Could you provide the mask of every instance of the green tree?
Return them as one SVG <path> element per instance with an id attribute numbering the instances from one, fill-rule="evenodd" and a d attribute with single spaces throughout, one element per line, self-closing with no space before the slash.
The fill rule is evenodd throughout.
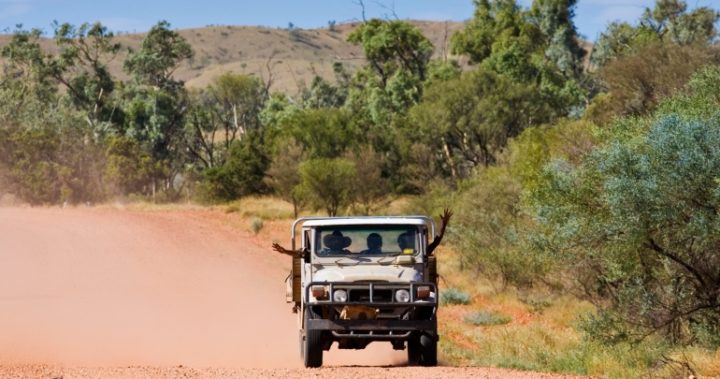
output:
<path id="1" fill-rule="evenodd" d="M 607 144 L 590 154 L 578 167 L 558 160 L 545 170 L 544 183 L 530 197 L 543 232 L 537 239 L 538 248 L 561 262 L 571 273 L 586 296 L 600 306 L 600 312 L 585 325 L 594 336 L 612 341 L 643 338 L 653 333 L 662 333 L 676 343 L 698 342 L 716 347 L 720 344 L 717 337 L 720 330 L 720 259 L 717 253 L 720 200 L 718 179 L 720 172 L 720 121 L 716 114 L 708 119 L 699 119 L 675 114 L 652 121 L 629 119 L 616 125 Z"/>
<path id="2" fill-rule="evenodd" d="M 5 181 L 9 186 L 12 193 L 30 204 L 56 204 L 64 202 L 75 203 L 100 200 L 103 196 L 102 179 L 102 165 L 104 161 L 102 153 L 102 146 L 92 139 L 92 131 L 82 119 L 80 115 L 64 106 L 53 104 L 45 106 L 42 112 L 27 118 L 23 117 L 0 127 L 0 166 L 4 167 Z M 39 106 L 32 109 L 43 109 Z"/>
<path id="3" fill-rule="evenodd" d="M 452 240 L 458 248 L 463 268 L 494 280 L 500 280 L 503 286 L 530 287 L 539 282 L 553 284 L 560 281 L 555 275 L 563 269 L 553 266 L 553 260 L 542 254 L 533 254 L 531 248 L 533 241 L 530 237 L 536 232 L 537 224 L 527 209 L 527 195 L 534 193 L 541 184 L 543 167 L 554 160 L 563 159 L 572 163 L 579 163 L 595 146 L 595 127 L 585 121 L 564 121 L 553 125 L 528 128 L 510 142 L 507 149 L 500 157 L 497 165 L 478 170 L 469 180 L 462 182 L 456 195 L 455 203 L 456 213 L 452 230 Z"/>
<path id="4" fill-rule="evenodd" d="M 293 204 L 294 217 L 297 218 L 300 211 L 304 205 L 304 200 L 300 188 L 301 181 L 299 169 L 301 163 L 304 159 L 304 153 L 302 147 L 293 141 L 290 143 L 285 144 L 272 161 L 266 173 L 265 181 L 275 192 L 279 196 L 283 199 Z"/>
<path id="5" fill-rule="evenodd" d="M 10 43 L 2 49 L 2 56 L 7 59 L 9 64 L 6 68 L 6 84 L 16 83 L 21 89 L 15 93 L 17 100 L 21 101 L 31 93 L 44 101 L 51 101 L 51 97 L 57 94 L 58 87 L 62 86 L 65 91 L 62 97 L 67 98 L 70 104 L 85 115 L 89 125 L 98 132 L 106 132 L 121 119 L 122 114 L 114 104 L 113 96 L 114 82 L 107 68 L 107 64 L 116 56 L 120 48 L 118 43 L 113 42 L 114 35 L 99 23 L 91 24 L 85 23 L 78 27 L 66 23 L 55 25 L 55 42 L 59 51 L 55 54 L 44 51 L 40 45 L 41 32 L 37 30 L 28 31 L 18 30 L 14 33 Z"/>
<path id="6" fill-rule="evenodd" d="M 525 25 L 524 19 L 521 8 L 517 4 L 515 0 L 473 0 L 475 7 L 474 15 L 465 29 L 453 35 L 452 40 L 453 53 L 468 55 L 471 63 L 480 63 L 489 57 L 493 52 L 497 38 L 516 38 L 520 36 Z"/>
<path id="7" fill-rule="evenodd" d="M 717 35 L 716 23 L 720 17 L 720 13 L 708 7 L 698 7 L 691 12 L 687 12 L 687 3 L 682 0 L 657 0 L 654 9 L 646 8 L 640 23 L 641 27 L 650 29 L 655 32 L 662 39 L 668 39 L 675 43 L 682 45 L 697 43 L 710 43 Z"/>
<path id="8" fill-rule="evenodd" d="M 347 97 L 348 88 L 341 83 L 337 86 L 330 83 L 324 79 L 318 76 L 313 79 L 313 81 L 310 88 L 302 92 L 303 106 L 306 108 L 337 108 L 343 106 Z"/>
<path id="9" fill-rule="evenodd" d="M 3 66 L 2 86 L 6 99 L 13 103 L 15 109 L 22 109 L 26 102 L 31 102 L 36 99 L 38 103 L 46 102 L 51 103 L 57 100 L 58 93 L 57 81 L 53 79 L 53 72 L 48 61 L 52 58 L 40 47 L 40 40 L 42 36 L 42 31 L 38 29 L 26 30 L 18 29 L 13 34 L 9 42 L 4 46 L 0 52 L 6 62 Z"/>
<path id="10" fill-rule="evenodd" d="M 353 201 L 355 178 L 356 173 L 354 164 L 346 159 L 340 158 L 329 159 L 325 158 L 313 159 L 303 162 L 300 166 L 301 185 L 300 189 L 303 195 L 308 201 L 310 205 L 316 209 L 325 209 L 329 216 L 335 216 L 342 211 L 351 205 Z"/>
<path id="11" fill-rule="evenodd" d="M 383 86 L 387 85 L 388 80 L 399 70 L 405 71 L 415 77 L 421 82 L 426 78 L 427 65 L 432 53 L 433 47 L 429 40 L 415 27 L 407 22 L 399 21 L 386 21 L 378 19 L 373 19 L 357 27 L 348 37 L 348 41 L 356 45 L 361 45 L 371 68 L 380 78 Z"/>
<path id="12" fill-rule="evenodd" d="M 242 140 L 235 141 L 231 146 L 228 157 L 223 165 L 210 168 L 202 172 L 202 179 L 199 185 L 198 192 L 200 199 L 210 203 L 234 200 L 244 196 L 266 192 L 267 188 L 263 179 L 269 164 L 269 160 L 260 145 L 259 136 L 254 134 Z"/>
<path id="13" fill-rule="evenodd" d="M 708 45 L 713 43 L 718 35 L 716 24 L 720 17 L 720 12 L 707 7 L 698 7 L 689 13 L 686 1 L 679 0 L 656 0 L 654 9 L 646 8 L 637 27 L 626 23 L 612 23 L 600 37 L 594 47 L 590 62 L 597 68 L 602 67 L 614 60 L 625 56 L 639 54 L 647 45 L 662 42 L 667 44 L 684 46 L 693 45 Z"/>
<path id="14" fill-rule="evenodd" d="M 73 105 L 85 114 L 88 122 L 93 128 L 106 133 L 122 120 L 122 112 L 118 108 L 113 98 L 115 83 L 106 65 L 116 57 L 122 46 L 114 41 L 114 34 L 101 24 L 97 23 L 92 24 L 84 23 L 78 27 L 66 23 L 55 25 L 55 42 L 60 50 L 57 57 L 49 62 L 54 78 L 65 87 Z"/>
<path id="15" fill-rule="evenodd" d="M 230 151 L 230 147 L 237 140 L 241 140 L 248 132 L 257 132 L 260 128 L 260 114 L 264 105 L 264 90 L 258 79 L 252 77 L 227 73 L 217 77 L 207 89 L 190 94 L 190 106 L 185 118 L 185 144 L 194 162 L 198 162 L 201 167 L 209 168 L 224 164 Z"/>
<path id="16" fill-rule="evenodd" d="M 699 45 L 683 46 L 657 42 L 638 49 L 636 54 L 628 55 L 618 58 L 607 64 L 598 71 L 598 78 L 601 83 L 609 92 L 609 97 L 603 106 L 611 113 L 617 115 L 645 115 L 651 113 L 662 100 L 675 94 L 684 87 L 694 72 L 706 65 L 720 62 L 720 56 L 714 49 Z"/>
<path id="17" fill-rule="evenodd" d="M 354 164 L 355 172 L 353 190 L 353 196 L 355 203 L 361 214 L 366 215 L 370 215 L 382 201 L 387 198 L 389 190 L 389 182 L 382 176 L 383 161 L 382 156 L 375 151 L 371 146 L 363 146 L 355 152 L 346 154 L 346 159 Z"/>
<path id="18" fill-rule="evenodd" d="M 170 29 L 170 24 L 166 21 L 161 21 L 153 26 L 143 40 L 140 50 L 130 52 L 124 63 L 124 68 L 138 83 L 166 90 L 176 90 L 184 84 L 173 78 L 173 74 L 182 62 L 193 57 L 194 53 L 190 44 L 178 33 Z"/>
<path id="19" fill-rule="evenodd" d="M 578 0 L 534 0 L 529 11 L 529 17 L 532 23 L 537 27 L 544 37 L 546 46 L 545 51 L 546 58 L 550 59 L 567 78 L 580 78 L 583 72 L 583 59 L 587 52 L 579 44 L 579 37 L 573 21 L 575 15 L 574 10 Z"/>
<path id="20" fill-rule="evenodd" d="M 158 176 L 157 170 L 161 169 L 148 153 L 135 139 L 122 136 L 114 136 L 109 139 L 107 149 L 105 154 L 106 158 L 104 177 L 108 193 L 115 195 L 124 195 L 133 194 L 152 195 L 152 191 L 153 179 Z"/>
<path id="21" fill-rule="evenodd" d="M 293 138 L 303 149 L 307 153 L 309 158 L 333 158 L 340 157 L 346 150 L 359 144 L 362 137 L 355 125 L 351 121 L 347 111 L 340 109 L 310 109 L 297 112 L 291 117 L 287 118 L 282 127 L 284 136 Z"/>
<path id="22" fill-rule="evenodd" d="M 567 115 L 577 111 L 583 104 L 587 90 L 582 87 L 584 78 L 582 60 L 585 52 L 578 44 L 578 38 L 573 21 L 575 1 L 567 0 L 535 0 L 529 10 L 523 10 L 515 0 L 475 0 L 476 9 L 474 16 L 465 29 L 453 35 L 452 44 L 454 53 L 467 55 L 472 63 L 504 75 L 518 83 L 534 85 L 540 90 L 543 96 L 537 100 L 549 105 L 548 109 L 559 115 Z"/>
<path id="23" fill-rule="evenodd" d="M 188 109 L 187 96 L 183 83 L 172 76 L 182 62 L 193 56 L 193 51 L 187 41 L 175 31 L 170 30 L 170 24 L 164 20 L 152 27 L 145 37 L 139 50 L 130 52 L 124 63 L 124 69 L 134 79 L 124 87 L 122 93 L 122 106 L 125 111 L 125 120 L 121 133 L 137 140 L 149 147 L 152 157 L 163 165 L 163 169 L 156 172 L 165 174 L 158 179 L 165 194 L 173 196 L 177 195 L 175 187 L 177 175 L 185 169 L 184 136 L 185 115 Z"/>
<path id="24" fill-rule="evenodd" d="M 479 69 L 475 71 L 463 74 L 460 78 L 440 83 L 429 88 L 423 102 L 414 109 L 411 114 L 412 123 L 419 126 L 422 141 L 434 147 L 437 154 L 443 157 L 443 168 L 456 180 L 469 176 L 472 169 L 478 166 L 487 166 L 495 162 L 497 153 L 505 146 L 509 138 L 517 135 L 527 127 L 549 121 L 542 116 L 548 114 L 538 99 L 539 91 L 534 87 L 517 84 L 505 77 L 488 70 Z"/>
<path id="25" fill-rule="evenodd" d="M 531 219 L 525 214 L 521 204 L 521 186 L 517 178 L 513 177 L 507 165 L 482 169 L 471 181 L 464 184 L 468 187 L 461 192 L 456 201 L 459 205 L 454 221 L 451 238 L 459 249 L 462 267 L 471 271 L 476 275 L 483 275 L 493 280 L 499 279 L 504 287 L 511 285 L 522 287 L 531 286 L 536 279 L 540 277 L 544 267 L 540 255 L 527 254 L 527 242 L 525 237 L 531 228 Z"/>

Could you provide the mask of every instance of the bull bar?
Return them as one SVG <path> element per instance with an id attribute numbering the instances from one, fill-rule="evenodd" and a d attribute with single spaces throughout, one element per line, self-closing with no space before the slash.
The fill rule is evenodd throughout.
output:
<path id="1" fill-rule="evenodd" d="M 322 319 L 308 319 L 306 327 L 310 329 L 330 331 L 335 337 L 354 338 L 363 338 L 377 340 L 406 339 L 414 332 L 435 330 L 438 322 L 434 319 L 437 309 L 437 303 L 439 295 L 437 287 L 434 283 L 417 282 L 405 283 L 368 283 L 346 282 L 311 282 L 305 288 L 305 299 L 307 299 L 307 306 L 349 306 L 356 305 L 382 308 L 401 307 L 405 308 L 426 307 L 432 307 L 433 319 L 427 320 L 373 319 L 354 319 L 350 320 Z M 310 291 L 313 286 L 321 286 L 328 287 L 328 299 L 310 301 Z M 369 290 L 368 301 L 351 301 L 349 290 Z M 417 299 L 416 295 L 417 287 L 428 286 L 435 294 L 435 298 Z M 407 303 L 394 300 L 394 291 L 404 289 L 410 291 L 410 299 Z M 390 301 L 375 301 L 375 290 L 393 290 Z M 333 292 L 340 289 L 348 291 L 348 301 L 342 302 L 333 301 Z"/>

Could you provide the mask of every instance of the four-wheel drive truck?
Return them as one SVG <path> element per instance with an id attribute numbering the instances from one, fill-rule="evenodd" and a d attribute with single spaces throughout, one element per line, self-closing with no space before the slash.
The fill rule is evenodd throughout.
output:
<path id="1" fill-rule="evenodd" d="M 435 236 L 435 224 L 431 218 L 423 216 L 393 217 L 349 217 L 301 218 L 295 221 L 292 228 L 292 252 L 275 245 L 276 250 L 293 254 L 292 270 L 287 279 L 287 300 L 298 314 L 300 351 L 305 367 L 318 367 L 322 365 L 323 355 L 335 341 L 339 349 L 363 349 L 372 342 L 384 341 L 391 343 L 395 350 L 406 349 L 409 365 L 433 366 L 437 364 L 437 310 L 439 297 L 436 262 L 432 252 L 441 239 L 450 213 L 446 211 L 447 219 L 443 217 L 442 233 L 430 242 L 428 236 Z"/>

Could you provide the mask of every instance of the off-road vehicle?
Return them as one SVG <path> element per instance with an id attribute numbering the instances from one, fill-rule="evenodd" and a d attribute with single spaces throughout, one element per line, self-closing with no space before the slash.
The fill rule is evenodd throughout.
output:
<path id="1" fill-rule="evenodd" d="M 299 328 L 300 352 L 306 367 L 318 367 L 322 365 L 323 355 L 335 341 L 339 349 L 363 349 L 374 341 L 389 341 L 396 350 L 407 349 L 408 361 L 411 365 L 433 366 L 437 364 L 437 309 L 439 297 L 435 257 L 431 253 L 440 242 L 451 213 L 447 210 L 443 216 L 442 232 L 436 236 L 434 223 L 431 218 L 423 216 L 393 217 L 318 217 L 297 219 L 292 226 L 292 250 L 287 250 L 274 243 L 275 250 L 294 256 L 292 270 L 287 279 L 287 299 L 299 316 Z"/>

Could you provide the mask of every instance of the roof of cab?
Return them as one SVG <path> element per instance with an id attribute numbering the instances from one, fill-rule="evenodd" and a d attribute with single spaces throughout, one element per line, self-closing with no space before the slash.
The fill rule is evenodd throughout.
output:
<path id="1" fill-rule="evenodd" d="M 328 226 L 361 225 L 426 225 L 426 224 L 433 221 L 425 216 L 365 216 L 363 217 L 337 217 L 315 218 L 309 218 L 303 221 L 301 221 L 303 226 L 309 227 Z"/>

